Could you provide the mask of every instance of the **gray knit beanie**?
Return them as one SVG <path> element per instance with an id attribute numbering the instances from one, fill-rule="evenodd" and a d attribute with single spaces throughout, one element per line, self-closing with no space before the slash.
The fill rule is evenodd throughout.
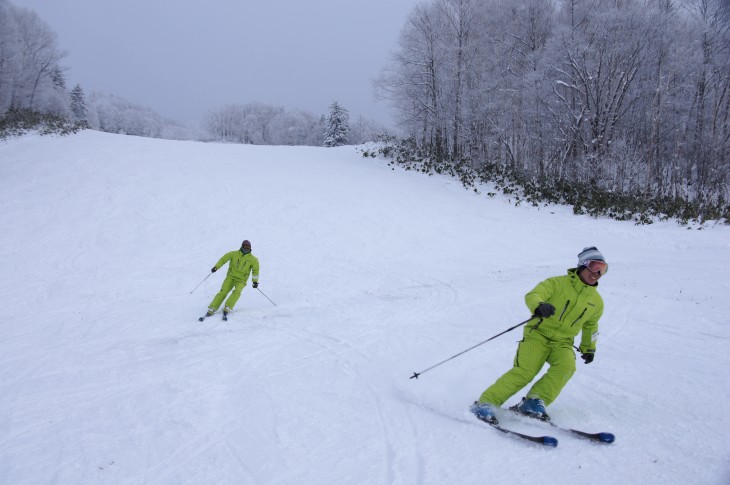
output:
<path id="1" fill-rule="evenodd" d="M 586 261 L 601 261 L 605 262 L 605 259 L 601 252 L 594 246 L 584 248 L 578 255 L 578 266 L 584 266 Z"/>

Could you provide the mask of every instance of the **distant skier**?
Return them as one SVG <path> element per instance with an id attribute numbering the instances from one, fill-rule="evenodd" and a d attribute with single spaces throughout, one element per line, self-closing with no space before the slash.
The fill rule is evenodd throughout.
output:
<path id="1" fill-rule="evenodd" d="M 253 288 L 258 288 L 259 268 L 259 261 L 251 252 L 251 243 L 247 240 L 243 240 L 240 250 L 229 252 L 222 256 L 211 270 L 214 273 L 225 264 L 229 263 L 227 275 L 223 283 L 220 291 L 216 294 L 207 311 L 206 316 L 214 315 L 229 292 L 231 293 L 225 303 L 224 312 L 224 317 L 232 311 L 241 294 L 243 288 L 246 286 L 250 274 L 252 276 Z"/>
<path id="2" fill-rule="evenodd" d="M 578 256 L 578 267 L 567 270 L 567 275 L 549 278 L 541 282 L 524 297 L 527 307 L 535 317 L 524 328 L 523 340 L 519 342 L 512 369 L 500 377 L 496 382 L 483 392 L 478 401 L 470 409 L 479 419 L 496 424 L 495 408 L 500 406 L 534 379 L 546 362 L 550 365 L 549 369 L 530 389 L 520 403 L 513 408 L 521 413 L 544 420 L 550 420 L 545 408 L 554 401 L 576 370 L 573 342 L 578 333 L 582 332 L 579 350 L 586 365 L 594 360 L 598 330 L 598 322 L 603 312 L 603 301 L 597 290 L 598 281 L 607 271 L 608 265 L 597 247 L 587 247 Z"/>

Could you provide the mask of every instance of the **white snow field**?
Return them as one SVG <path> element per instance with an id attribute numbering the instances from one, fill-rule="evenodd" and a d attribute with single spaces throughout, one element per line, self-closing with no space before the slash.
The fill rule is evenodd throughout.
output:
<path id="1" fill-rule="evenodd" d="M 383 159 L 364 159 L 356 146 L 333 148 L 250 146 L 157 140 L 87 131 L 67 137 L 29 135 L 0 143 L 0 296 L 3 310 L 0 345 L 0 484 L 25 484 L 730 484 L 730 378 L 730 226 L 708 224 L 702 231 L 663 221 L 649 226 L 573 215 L 570 207 L 516 207 L 505 197 L 468 192 L 452 179 L 391 169 Z M 467 409 L 486 387 L 511 367 L 521 327 L 409 380 L 413 372 L 422 371 L 530 317 L 523 298 L 539 281 L 575 266 L 578 251 L 596 244 L 611 265 L 599 285 L 605 304 L 596 359 L 590 366 L 578 359 L 578 370 L 549 411 L 555 423 L 594 432 L 611 431 L 618 437 L 613 445 L 596 444 L 522 418 L 503 415 L 502 423 L 527 433 L 555 435 L 560 445 L 553 449 L 505 435 L 476 420 Z M 217 316 L 198 322 L 225 277 L 225 270 L 213 274 L 191 293 L 225 252 L 237 249 L 248 238 L 261 264 L 260 288 L 276 305 L 248 285 L 228 323 Z"/>

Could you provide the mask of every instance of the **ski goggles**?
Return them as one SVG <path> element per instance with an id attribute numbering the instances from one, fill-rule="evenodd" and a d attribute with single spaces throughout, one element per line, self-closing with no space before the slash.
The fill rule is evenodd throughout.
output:
<path id="1" fill-rule="evenodd" d="M 589 269 L 591 272 L 600 274 L 601 276 L 606 274 L 608 270 L 608 264 L 603 261 L 593 260 L 583 261 L 581 264 Z"/>

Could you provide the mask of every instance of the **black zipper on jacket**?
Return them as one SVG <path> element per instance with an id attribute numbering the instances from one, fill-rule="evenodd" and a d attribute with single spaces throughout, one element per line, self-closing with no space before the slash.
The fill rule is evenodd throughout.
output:
<path id="1" fill-rule="evenodd" d="M 237 270 L 241 271 L 245 270 L 247 261 L 245 261 L 244 262 L 243 257 L 245 257 L 245 253 L 242 258 L 240 258 L 236 261 L 236 265 L 235 265 Z M 242 265 L 240 264 L 243 263 Z"/>
<path id="2" fill-rule="evenodd" d="M 583 317 L 583 315 L 586 313 L 587 309 L 588 308 L 584 308 L 583 312 L 579 315 L 579 317 L 570 325 L 573 326 Z"/>
<path id="3" fill-rule="evenodd" d="M 559 320 L 560 321 L 562 321 L 562 319 L 570 303 L 570 300 L 567 300 L 564 308 L 560 315 Z"/>

